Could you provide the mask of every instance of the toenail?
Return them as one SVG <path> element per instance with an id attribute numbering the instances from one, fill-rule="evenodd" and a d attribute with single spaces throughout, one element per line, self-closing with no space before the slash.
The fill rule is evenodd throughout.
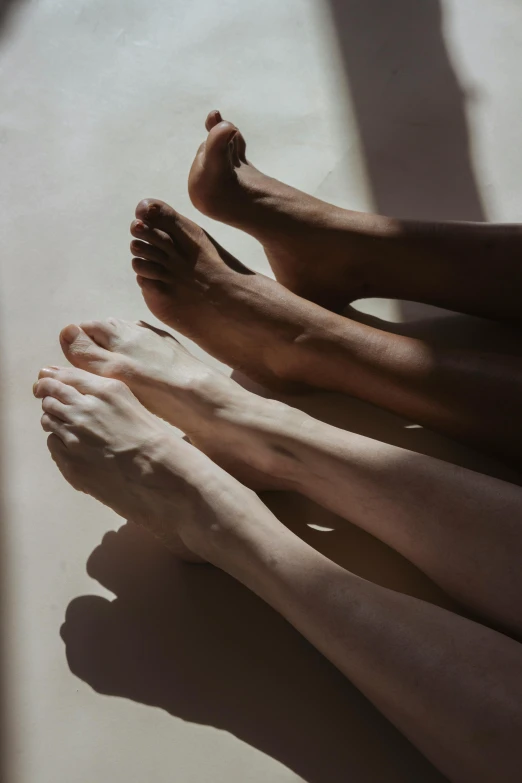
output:
<path id="1" fill-rule="evenodd" d="M 33 395 L 36 396 L 37 389 L 38 385 L 38 381 L 34 383 L 32 387 Z"/>
<path id="2" fill-rule="evenodd" d="M 145 224 L 141 221 L 137 220 L 135 223 L 134 228 L 136 231 L 140 232 L 144 230 L 145 228 Z"/>
<path id="3" fill-rule="evenodd" d="M 160 211 L 160 207 L 157 203 L 152 203 L 147 206 L 147 214 L 150 215 L 155 215 Z"/>

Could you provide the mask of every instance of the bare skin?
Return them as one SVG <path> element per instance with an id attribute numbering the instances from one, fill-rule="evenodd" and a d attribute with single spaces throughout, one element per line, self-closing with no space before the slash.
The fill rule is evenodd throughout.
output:
<path id="1" fill-rule="evenodd" d="M 176 438 L 169 426 L 146 411 L 125 384 L 76 369 L 58 370 L 43 369 L 34 391 L 42 401 L 44 430 L 51 433 L 48 442 L 53 458 L 64 476 L 77 489 L 89 493 L 119 513 L 148 528 L 174 550 L 181 545 L 233 575 L 274 607 L 335 665 L 452 781 L 485 783 L 497 779 L 511 783 L 519 780 L 519 740 L 522 729 L 522 655 L 520 645 L 507 637 L 450 612 L 375 585 L 351 574 L 320 555 L 279 523 L 255 495 L 190 445 Z"/>
<path id="2" fill-rule="evenodd" d="M 264 275 L 255 274 L 221 247 L 198 226 L 177 213 L 165 203 L 155 200 L 145 200 L 138 205 L 131 231 L 135 238 L 131 243 L 131 250 L 135 256 L 133 266 L 147 306 L 158 319 L 195 341 L 217 358 L 255 379 L 272 387 L 291 385 L 293 380 L 289 375 L 290 365 L 298 365 L 300 361 L 295 342 L 303 335 L 312 307 L 317 325 L 328 330 L 332 315 L 321 308 L 303 300 Z"/>
<path id="3" fill-rule="evenodd" d="M 116 379 L 125 383 L 148 410 L 182 430 L 196 447 L 241 481 L 253 488 L 266 490 L 287 488 L 287 483 L 274 476 L 274 452 L 269 442 L 265 445 L 257 436 L 254 424 L 263 417 L 263 399 L 248 392 L 228 377 L 204 364 L 192 355 L 171 335 L 143 323 L 133 323 L 112 318 L 104 321 L 83 322 L 78 326 L 72 324 L 61 331 L 60 340 L 65 357 L 76 367 L 104 377 Z M 284 405 L 272 401 L 272 408 L 287 409 Z M 252 454 L 252 460 L 245 460 L 245 454 Z"/>
<path id="4" fill-rule="evenodd" d="M 378 231 L 383 237 L 397 232 L 393 220 L 376 227 L 373 216 L 344 210 L 310 196 L 263 174 L 246 159 L 246 141 L 236 126 L 222 120 L 218 111 L 208 114 L 206 125 L 209 135 L 198 151 L 190 172 L 188 186 L 192 202 L 204 214 L 248 232 L 261 242 L 278 281 L 290 290 L 329 309 L 340 311 L 348 301 L 366 295 L 368 286 L 367 275 L 367 257 L 378 251 Z"/>
<path id="5" fill-rule="evenodd" d="M 522 513 L 522 488 L 332 427 L 278 402 L 258 397 L 193 357 L 169 335 L 139 324 L 112 319 L 66 327 L 60 337 L 65 356 L 75 366 L 100 375 L 124 380 L 139 400 L 153 412 L 185 431 L 199 448 L 242 481 L 263 489 L 293 489 L 354 523 L 392 547 L 420 568 L 461 605 L 522 638 L 522 577 L 517 566 L 522 558 L 522 539 L 519 520 Z"/>
<path id="6" fill-rule="evenodd" d="M 223 120 L 215 110 L 207 116 L 208 137 L 199 149 L 189 175 L 189 193 L 195 206 L 206 215 L 246 231 L 262 243 L 277 280 L 301 296 L 338 312 L 355 299 L 371 296 L 411 300 L 483 317 L 521 322 L 522 272 L 522 227 L 518 225 L 499 225 L 464 223 L 437 224 L 403 220 L 342 209 L 315 198 L 263 174 L 247 160 L 245 139 L 236 126 Z"/>
<path id="7" fill-rule="evenodd" d="M 146 303 L 157 318 L 198 343 L 206 351 L 230 366 L 271 388 L 318 387 L 353 395 L 426 426 L 518 463 L 521 457 L 522 421 L 518 414 L 522 383 L 522 362 L 515 356 L 436 348 L 418 339 L 390 333 L 338 315 L 300 297 L 265 276 L 252 273 L 197 226 L 163 202 L 147 199 L 138 205 L 132 227 L 133 266 Z"/>

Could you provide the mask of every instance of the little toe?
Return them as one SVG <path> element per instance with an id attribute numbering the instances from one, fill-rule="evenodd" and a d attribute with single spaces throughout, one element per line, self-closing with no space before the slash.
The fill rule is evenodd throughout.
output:
<path id="1" fill-rule="evenodd" d="M 98 374 L 111 374 L 115 368 L 113 355 L 99 345 L 87 334 L 78 326 L 71 324 L 63 329 L 60 335 L 60 343 L 64 354 L 69 361 L 76 367 Z"/>
<path id="2" fill-rule="evenodd" d="M 168 234 L 181 254 L 191 254 L 200 243 L 203 235 L 202 230 L 196 224 L 179 214 L 169 205 L 162 201 L 154 199 L 143 199 L 136 208 L 136 217 L 146 223 L 150 228 L 162 230 Z"/>
<path id="3" fill-rule="evenodd" d="M 160 264 L 166 265 L 170 259 L 163 250 L 155 246 L 141 240 L 133 239 L 130 244 L 130 249 L 133 256 L 151 261 Z"/>

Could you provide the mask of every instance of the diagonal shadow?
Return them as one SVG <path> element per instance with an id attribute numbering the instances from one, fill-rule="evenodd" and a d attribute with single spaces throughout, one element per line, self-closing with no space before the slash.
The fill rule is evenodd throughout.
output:
<path id="1" fill-rule="evenodd" d="M 140 701 L 186 720 L 223 729 L 281 762 L 310 783 L 426 781 L 443 779 L 365 699 L 356 689 L 279 616 L 255 596 L 221 572 L 205 567 L 188 567 L 180 564 L 144 533 L 129 525 L 107 536 L 89 560 L 88 573 L 116 595 L 115 601 L 85 595 L 70 603 L 62 633 L 71 670 L 99 692 Z M 485 219 L 473 175 L 463 94 L 448 57 L 443 36 L 441 10 L 439 0 L 330 0 L 357 115 L 375 202 L 379 212 L 421 219 Z M 329 533 L 332 552 L 338 544 L 336 530 Z"/>
<path id="2" fill-rule="evenodd" d="M 225 730 L 282 763 L 310 783 L 344 783 L 348 780 L 369 783 L 380 781 L 407 783 L 443 781 L 441 775 L 372 707 L 368 701 L 276 612 L 240 584 L 217 569 L 206 566 L 188 566 L 177 561 L 145 532 L 128 523 L 116 533 L 108 533 L 89 559 L 88 573 L 116 595 L 112 602 L 97 596 L 82 596 L 69 604 L 62 632 L 70 669 L 98 692 L 130 699 L 160 708 L 184 720 Z"/>
<path id="3" fill-rule="evenodd" d="M 484 221 L 485 212 L 473 170 L 466 107 L 467 95 L 459 83 L 448 52 L 444 36 L 444 18 L 440 0 L 329 0 L 360 133 L 370 185 L 376 212 L 396 217 L 435 221 L 446 220 Z M 433 309 L 411 303 L 401 303 L 403 320 L 425 315 Z"/>
<path id="4" fill-rule="evenodd" d="M 376 208 L 384 214 L 413 219 L 483 221 L 485 214 L 473 172 L 466 112 L 466 97 L 451 63 L 444 38 L 442 10 L 440 0 L 329 0 L 354 105 Z"/>

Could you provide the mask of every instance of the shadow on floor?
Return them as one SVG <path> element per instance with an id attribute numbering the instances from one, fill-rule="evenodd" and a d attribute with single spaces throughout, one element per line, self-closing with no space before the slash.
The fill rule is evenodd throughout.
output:
<path id="1" fill-rule="evenodd" d="M 11 14 L 17 7 L 27 0 L 0 0 L 0 37 L 5 36 L 6 32 L 7 32 Z"/>
<path id="2" fill-rule="evenodd" d="M 398 217 L 434 220 L 456 219 L 482 221 L 485 215 L 472 167 L 466 109 L 467 96 L 459 82 L 451 62 L 444 37 L 442 9 L 439 0 L 329 0 L 361 136 L 369 178 L 377 211 Z"/>
<path id="3" fill-rule="evenodd" d="M 88 560 L 88 573 L 117 596 L 112 602 L 97 596 L 78 597 L 69 605 L 62 634 L 71 671 L 101 693 L 126 698 L 159 708 L 184 720 L 212 726 L 229 733 L 274 758 L 310 783 L 342 783 L 355 779 L 359 783 L 441 781 L 441 777 L 399 733 L 368 703 L 366 699 L 277 613 L 236 581 L 214 567 L 182 565 L 143 531 L 128 523 L 116 533 L 109 532 Z"/>
<path id="4" fill-rule="evenodd" d="M 444 35 L 444 18 L 440 0 L 329 0 L 361 137 L 367 171 L 376 211 L 391 216 L 432 221 L 449 220 L 484 221 L 486 216 L 473 169 L 466 105 L 470 98 L 460 84 L 449 55 Z M 435 312 L 433 308 L 406 302 L 401 307 L 403 320 L 411 320 Z"/>
<path id="5" fill-rule="evenodd" d="M 99 692 L 122 697 L 158 707 L 182 719 L 223 729 L 274 758 L 311 783 L 441 781 L 441 777 L 348 681 L 267 605 L 222 572 L 206 567 L 188 567 L 178 563 L 145 533 L 128 524 L 115 533 L 108 533 L 89 560 L 88 573 L 116 595 L 115 601 L 86 595 L 70 603 L 62 633 L 71 670 Z M 441 8 L 438 0 L 330 0 L 358 119 L 377 210 L 393 215 L 416 218 L 484 220 L 484 213 L 472 170 L 465 106 L 466 97 L 454 73 L 443 38 Z M 337 409 L 337 423 L 379 438 L 388 426 L 390 442 L 408 445 L 418 434 L 370 407 L 355 402 L 356 407 Z M 398 580 L 394 587 L 411 593 L 418 577 L 407 569 L 400 576 L 383 548 L 376 552 L 365 537 L 353 541 L 358 563 L 367 562 L 367 578 Z M 314 512 L 313 520 L 322 519 L 324 531 L 304 531 L 313 544 L 336 558 L 344 532 L 337 528 L 334 516 Z M 291 526 L 308 526 L 310 505 L 286 507 L 287 499 L 280 497 L 269 500 L 279 517 Z M 308 398 L 317 415 L 325 400 Z M 361 535 L 353 528 L 348 535 Z M 435 588 L 425 583 L 427 593 Z"/>

